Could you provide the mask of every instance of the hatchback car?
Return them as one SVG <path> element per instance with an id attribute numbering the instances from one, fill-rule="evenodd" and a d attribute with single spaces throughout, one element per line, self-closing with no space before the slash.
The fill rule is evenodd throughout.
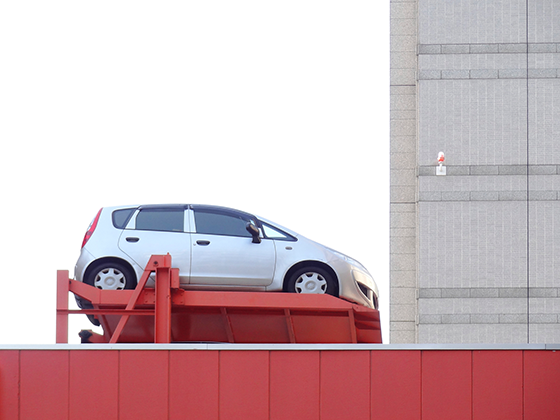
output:
<path id="1" fill-rule="evenodd" d="M 216 290 L 279 291 L 298 293 L 330 294 L 377 310 L 378 288 L 368 271 L 357 261 L 267 220 L 245 212 L 219 206 L 182 205 L 139 205 L 101 208 L 93 220 L 84 237 L 80 256 L 75 267 L 75 279 L 104 290 L 134 289 L 152 254 L 171 254 L 173 266 L 179 269 L 180 284 L 183 289 Z M 77 301 L 82 308 L 90 302 Z"/>

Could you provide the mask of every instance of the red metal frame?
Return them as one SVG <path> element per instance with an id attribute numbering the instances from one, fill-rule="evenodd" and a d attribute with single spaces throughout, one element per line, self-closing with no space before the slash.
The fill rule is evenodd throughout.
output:
<path id="1" fill-rule="evenodd" d="M 57 343 L 67 343 L 68 331 L 68 314 L 85 314 L 94 315 L 99 319 L 104 331 L 103 335 L 83 331 L 79 334 L 87 342 L 110 343 L 126 342 L 130 343 L 147 342 L 163 343 L 178 342 L 283 343 L 382 343 L 379 312 L 329 295 L 315 295 L 263 292 L 228 292 L 183 290 L 179 286 L 178 269 L 172 267 L 171 255 L 151 256 L 135 290 L 100 290 L 84 283 L 69 279 L 67 271 L 57 271 Z M 68 306 L 69 291 L 91 302 L 94 309 L 70 310 Z M 154 271 L 156 277 L 155 288 L 146 288 L 147 281 Z"/>

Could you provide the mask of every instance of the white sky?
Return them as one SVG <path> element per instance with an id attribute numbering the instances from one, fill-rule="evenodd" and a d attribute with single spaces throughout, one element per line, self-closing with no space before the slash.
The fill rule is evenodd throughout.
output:
<path id="1" fill-rule="evenodd" d="M 0 344 L 49 344 L 55 341 L 56 269 L 73 270 L 85 229 L 102 206 L 139 203 L 198 203 L 223 205 L 255 213 L 360 260 L 370 271 L 380 287 L 384 342 L 389 339 L 389 1 L 342 0 L 224 1 L 4 1 L 0 6 L 0 95 L 1 183 L 0 232 L 1 241 Z M 70 342 L 79 343 L 78 330 L 93 327 L 83 315 L 71 316 Z"/>

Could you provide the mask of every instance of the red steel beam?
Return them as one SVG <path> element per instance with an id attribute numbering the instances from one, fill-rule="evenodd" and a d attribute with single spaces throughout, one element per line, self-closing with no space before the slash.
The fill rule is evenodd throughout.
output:
<path id="1" fill-rule="evenodd" d="M 68 321 L 69 277 L 69 272 L 66 270 L 59 270 L 57 273 L 57 303 L 56 326 L 56 343 L 68 343 Z"/>
<path id="2" fill-rule="evenodd" d="M 167 255 L 152 255 L 138 284 L 128 302 L 126 309 L 129 313 L 122 316 L 109 342 L 113 344 L 117 342 L 125 326 L 129 319 L 131 314 L 135 308 L 141 293 L 144 289 L 151 273 L 155 270 L 157 274 L 157 269 L 169 269 L 171 266 L 171 257 L 168 253 Z M 155 324 L 161 323 L 170 325 L 170 311 L 167 317 L 167 322 L 165 319 L 159 320 L 158 317 L 158 309 L 160 317 L 164 317 L 166 315 L 165 308 L 163 310 L 158 308 L 158 304 L 165 304 L 163 296 L 161 302 L 156 302 L 155 314 L 156 316 Z M 170 294 L 170 281 L 166 282 L 164 278 L 163 282 L 166 284 L 162 287 L 168 287 L 168 294 Z M 164 334 L 164 337 L 170 338 L 160 329 L 160 334 Z M 159 279 L 157 279 L 155 284 L 159 283 Z M 163 341 L 167 343 L 171 341 Z"/>
<path id="3" fill-rule="evenodd" d="M 156 297 L 155 310 L 155 323 L 154 327 L 155 331 L 154 336 L 156 343 L 171 343 L 171 283 L 171 265 L 169 262 L 169 266 L 161 266 L 156 268 L 156 278 L 155 293 Z"/>

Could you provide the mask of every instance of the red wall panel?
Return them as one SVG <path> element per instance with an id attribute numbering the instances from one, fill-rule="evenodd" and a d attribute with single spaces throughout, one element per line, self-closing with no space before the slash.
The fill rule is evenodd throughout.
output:
<path id="1" fill-rule="evenodd" d="M 92 350 L 85 347 L 79 350 L 0 350 L 0 420 L 7 420 L 161 419 L 280 420 L 286 419 L 327 420 L 353 419 L 443 420 L 452 419 L 487 420 L 555 420 L 560 418 L 560 352 L 545 350 L 302 350 L 193 350 Z"/>
<path id="2" fill-rule="evenodd" d="M 119 398 L 119 351 L 86 351 L 69 352 L 70 377 L 69 410 L 70 419 L 91 420 L 118 418 Z"/>
<path id="3" fill-rule="evenodd" d="M 373 351 L 371 355 L 371 370 L 372 382 L 371 387 L 372 409 L 376 420 L 420 420 L 421 416 L 421 351 Z"/>
<path id="4" fill-rule="evenodd" d="M 472 351 L 422 351 L 422 420 L 429 420 L 451 419 L 456 420 L 471 420 L 472 382 L 472 371 L 471 367 Z"/>
<path id="5" fill-rule="evenodd" d="M 523 351 L 473 351 L 473 420 L 521 420 L 523 416 Z"/>
<path id="6" fill-rule="evenodd" d="M 525 420 L 560 419 L 560 351 L 524 351 L 524 368 L 525 376 L 524 380 L 525 392 L 524 406 L 525 416 Z"/>
<path id="7" fill-rule="evenodd" d="M 338 420 L 342 419 L 365 420 L 370 418 L 370 351 L 322 351 L 321 356 L 321 388 L 320 409 L 321 420 Z"/>
<path id="8" fill-rule="evenodd" d="M 169 375 L 170 381 L 170 420 L 207 420 L 219 419 L 219 356 L 220 352 L 188 351 L 170 351 Z"/>
<path id="9" fill-rule="evenodd" d="M 20 411 L 20 420 L 34 420 L 41 419 L 64 420 L 68 419 L 68 389 L 69 376 L 68 351 L 38 351 L 40 350 L 23 351 L 20 355 L 20 399 L 19 403 Z"/>
<path id="10" fill-rule="evenodd" d="M 270 420 L 292 420 L 296 419 L 319 420 L 320 416 L 319 410 L 320 392 L 320 351 L 276 351 L 270 353 Z"/>
<path id="11" fill-rule="evenodd" d="M 120 352 L 119 389 L 119 420 L 144 420 L 164 419 L 168 418 L 169 387 L 168 368 L 169 351 L 153 351 L 133 350 Z"/>
<path id="12" fill-rule="evenodd" d="M 19 351 L 5 351 L 0 351 L 0 419 L 5 420 L 18 420 L 19 418 Z"/>
<path id="13" fill-rule="evenodd" d="M 268 419 L 269 413 L 269 351 L 222 351 L 220 355 L 220 380 L 219 400 L 220 420 L 237 420 L 248 419 L 255 420 Z"/>

